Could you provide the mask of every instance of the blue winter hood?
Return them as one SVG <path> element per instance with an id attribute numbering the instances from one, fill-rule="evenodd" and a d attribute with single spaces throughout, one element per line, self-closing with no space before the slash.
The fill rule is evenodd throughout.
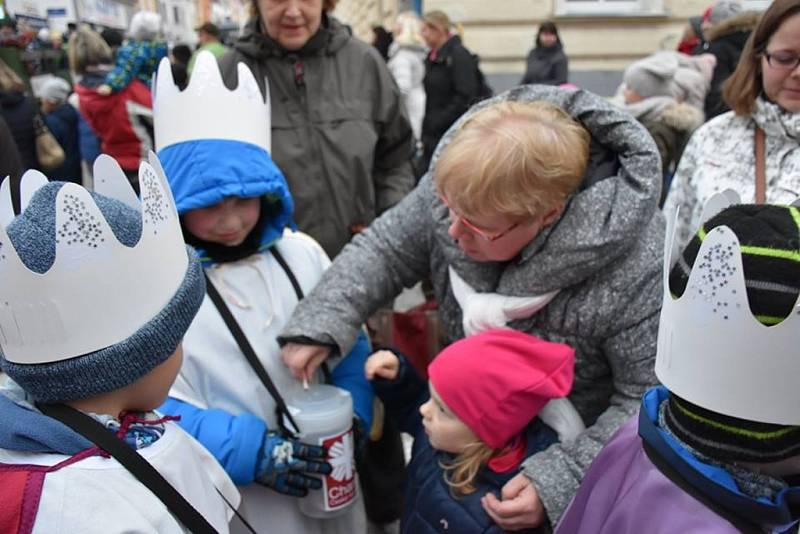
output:
<path id="1" fill-rule="evenodd" d="M 261 244 L 263 249 L 281 237 L 285 228 L 295 228 L 292 218 L 294 206 L 285 177 L 264 149 L 252 144 L 233 140 L 212 139 L 182 142 L 159 149 L 158 156 L 164 169 L 175 199 L 177 209 L 180 215 L 188 211 L 213 206 L 228 197 L 248 198 L 268 196 L 280 202 L 280 208 L 264 226 Z"/>

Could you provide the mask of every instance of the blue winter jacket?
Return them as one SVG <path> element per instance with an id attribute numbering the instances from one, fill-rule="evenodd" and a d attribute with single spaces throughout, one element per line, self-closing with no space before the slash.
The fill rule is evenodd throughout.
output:
<path id="1" fill-rule="evenodd" d="M 66 181 L 80 184 L 82 175 L 81 168 L 81 159 L 79 137 L 79 126 L 80 116 L 76 109 L 68 103 L 64 103 L 43 117 L 45 122 L 65 153 L 65 158 L 62 164 L 46 173 L 51 180 Z"/>
<path id="2" fill-rule="evenodd" d="M 158 154 L 171 187 L 179 214 L 214 205 L 231 196 L 244 197 L 268 196 L 279 202 L 280 208 L 264 226 L 259 251 L 267 250 L 280 239 L 285 228 L 292 227 L 293 202 L 284 177 L 265 150 L 247 143 L 227 140 L 199 140 L 180 143 L 163 148 Z M 268 428 L 265 422 L 252 414 L 244 413 L 236 416 L 220 409 L 203 409 L 171 397 L 159 409 L 164 413 L 182 416 L 179 424 L 199 441 L 213 454 L 236 484 L 245 485 L 253 482 L 258 468 L 263 441 Z M 364 365 L 370 349 L 366 336 L 362 332 L 353 348 L 331 372 L 331 383 L 352 393 L 354 412 L 367 430 L 371 425 L 374 392 L 364 375 Z M 198 251 L 206 266 L 214 261 L 202 252 Z"/>
<path id="3" fill-rule="evenodd" d="M 394 381 L 377 379 L 372 382 L 375 392 L 385 405 L 387 416 L 393 418 L 400 429 L 413 435 L 414 441 L 411 460 L 408 465 L 401 528 L 401 534 L 430 534 L 448 532 L 463 534 L 494 534 L 504 532 L 485 512 L 481 504 L 481 497 L 490 491 L 499 498 L 503 485 L 520 472 L 515 469 L 509 472 L 497 473 L 484 465 L 476 481 L 476 491 L 466 496 L 454 497 L 444 478 L 444 471 L 439 464 L 452 460 L 453 455 L 433 449 L 423 427 L 419 407 L 429 399 L 428 388 L 403 356 L 398 355 L 401 361 L 400 370 Z M 552 429 L 537 418 L 526 428 L 527 450 L 523 458 L 527 458 L 559 440 L 557 435 Z M 546 526 L 531 532 L 542 534 L 551 530 Z"/>

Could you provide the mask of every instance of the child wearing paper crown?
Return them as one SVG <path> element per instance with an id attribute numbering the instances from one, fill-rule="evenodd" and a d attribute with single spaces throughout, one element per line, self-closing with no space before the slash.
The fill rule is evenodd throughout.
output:
<path id="1" fill-rule="evenodd" d="M 175 196 L 187 242 L 197 249 L 210 282 L 216 288 L 282 397 L 301 386 L 282 362 L 276 338 L 299 299 L 294 281 L 305 295 L 312 289 L 330 262 L 321 247 L 308 236 L 291 230 L 293 203 L 284 177 L 269 155 L 270 109 L 247 66 L 240 65 L 238 87 L 231 91 L 223 85 L 216 61 L 210 52 L 199 53 L 189 85 L 182 93 L 174 84 L 168 60 L 161 63 L 155 83 L 154 114 L 156 145 Z M 301 514 L 297 498 L 321 490 L 320 478 L 308 475 L 328 474 L 331 470 L 324 449 L 283 437 L 276 412 L 277 402 L 250 365 L 212 300 L 206 298 L 184 341 L 184 365 L 162 411 L 182 416 L 181 425 L 210 450 L 238 485 L 243 497 L 241 512 L 257 531 L 287 534 L 348 534 L 366 531 L 366 520 L 361 496 L 340 515 L 322 520 Z M 369 349 L 363 336 L 347 356 L 332 360 L 331 383 L 351 392 L 357 421 L 366 429 L 371 425 L 373 394 L 362 370 Z"/>
<path id="2" fill-rule="evenodd" d="M 164 401 L 182 363 L 181 340 L 201 304 L 205 288 L 201 267 L 196 254 L 182 243 L 181 232 L 166 182 L 145 162 L 140 173 L 144 192 L 141 207 L 117 162 L 101 155 L 95 165 L 96 192 L 88 192 L 76 184 L 50 181 L 34 170 L 22 177 L 22 214 L 14 218 L 7 178 L 0 189 L 0 299 L 4 304 L 0 317 L 0 367 L 8 376 L 0 391 L 0 532 L 183 533 L 184 527 L 152 490 L 127 471 L 115 458 L 104 455 L 92 442 L 51 414 L 53 409 L 84 413 L 82 417 L 121 439 L 162 475 L 214 529 L 225 534 L 232 511 L 224 501 L 236 506 L 240 499 L 234 485 L 210 454 L 171 420 L 152 411 Z"/>
<path id="3" fill-rule="evenodd" d="M 666 258 L 668 276 L 661 318 L 656 372 L 662 384 L 645 393 L 639 415 L 623 426 L 596 458 L 556 530 L 560 534 L 596 534 L 673 533 L 796 532 L 800 511 L 800 390 L 795 379 L 800 368 L 797 352 L 800 341 L 797 300 L 800 293 L 800 210 L 794 206 L 734 205 L 719 209 L 739 200 L 729 191 L 710 200 L 705 213 L 720 212 L 708 218 L 677 260 Z"/>
<path id="4" fill-rule="evenodd" d="M 405 534 L 422 534 L 447 531 L 461 534 L 503 532 L 485 512 L 481 503 L 487 493 L 500 497 L 501 489 L 518 471 L 522 460 L 558 441 L 556 432 L 536 417 L 550 399 L 566 397 L 572 386 L 575 351 L 567 345 L 548 342 L 518 331 L 498 329 L 470 336 L 454 343 L 442 351 L 428 367 L 429 383 L 427 387 L 404 356 L 388 351 L 379 351 L 369 357 L 365 366 L 365 373 L 386 406 L 387 416 L 395 418 L 402 430 L 411 433 L 415 439 L 408 469 L 401 532 Z"/>

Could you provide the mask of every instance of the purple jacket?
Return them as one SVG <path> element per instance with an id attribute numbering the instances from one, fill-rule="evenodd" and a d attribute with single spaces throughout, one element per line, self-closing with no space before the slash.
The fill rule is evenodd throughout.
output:
<path id="1" fill-rule="evenodd" d="M 668 394 L 664 387 L 656 387 L 645 395 L 639 417 L 633 418 L 620 428 L 593 462 L 576 494 L 556 528 L 556 534 L 670 534 L 675 533 L 732 534 L 740 532 L 784 532 L 797 516 L 789 510 L 797 508 L 798 487 L 782 491 L 774 502 L 764 499 L 754 500 L 739 492 L 732 478 L 720 468 L 699 462 L 658 426 L 658 407 Z M 768 523 L 784 525 L 779 527 L 757 527 Z M 702 499 L 716 508 L 717 512 L 697 499 Z M 738 516 L 729 515 L 729 510 L 735 510 Z"/>

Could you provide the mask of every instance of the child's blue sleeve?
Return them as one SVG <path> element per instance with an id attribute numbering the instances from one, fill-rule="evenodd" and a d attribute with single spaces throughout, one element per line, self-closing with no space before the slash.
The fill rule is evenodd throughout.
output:
<path id="1" fill-rule="evenodd" d="M 365 362 L 371 351 L 370 345 L 365 334 L 362 329 L 353 348 L 338 364 L 331 373 L 331 383 L 350 392 L 353 399 L 354 412 L 362 421 L 366 430 L 370 429 L 372 424 L 374 392 L 371 385 L 365 376 L 364 370 Z"/>
<path id="2" fill-rule="evenodd" d="M 125 88 L 139 72 L 145 59 L 143 52 L 138 46 L 128 44 L 119 48 L 117 52 L 117 58 L 115 66 L 105 77 L 105 83 L 111 87 L 113 92 L 118 92 Z"/>
<path id="3" fill-rule="evenodd" d="M 373 380 L 372 384 L 376 394 L 383 402 L 388 418 L 395 422 L 400 430 L 415 436 L 422 430 L 422 418 L 418 408 L 429 399 L 429 392 L 424 381 L 420 378 L 416 371 L 407 359 L 400 353 L 392 351 L 398 357 L 400 364 L 397 377 L 393 380 L 388 380 L 378 377 Z"/>
<path id="4" fill-rule="evenodd" d="M 157 410 L 166 415 L 176 415 L 182 417 L 178 423 L 184 430 L 198 440 L 217 459 L 236 485 L 247 485 L 254 481 L 258 465 L 259 455 L 267 429 L 266 423 L 254 415 L 246 413 L 235 416 L 223 410 L 217 409 L 203 409 L 169 396 L 166 402 Z"/>

